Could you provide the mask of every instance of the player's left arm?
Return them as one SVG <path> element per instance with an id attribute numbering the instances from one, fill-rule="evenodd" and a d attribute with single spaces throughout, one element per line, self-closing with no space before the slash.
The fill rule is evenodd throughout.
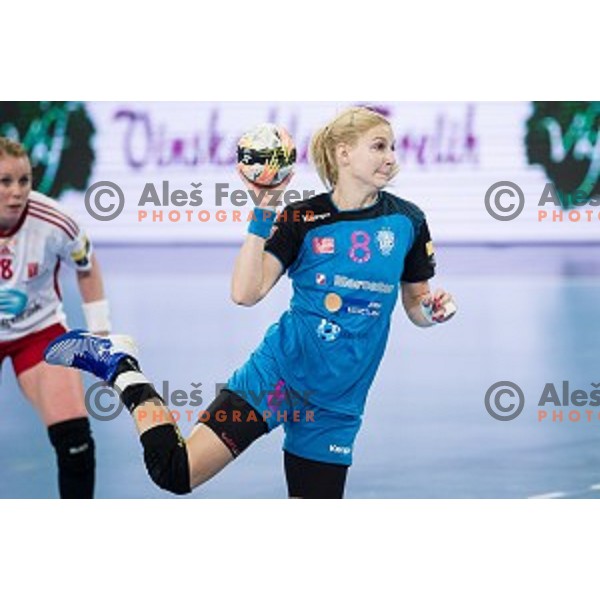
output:
<path id="1" fill-rule="evenodd" d="M 108 335 L 111 328 L 108 301 L 105 296 L 102 274 L 98 260 L 93 252 L 90 257 L 90 268 L 87 270 L 77 270 L 77 281 L 83 304 L 83 309 L 89 331 L 100 335 Z"/>
<path id="2" fill-rule="evenodd" d="M 401 279 L 402 302 L 407 315 L 414 324 L 420 327 L 427 327 L 450 320 L 457 310 L 456 305 L 451 295 L 443 289 L 438 289 L 432 293 L 428 281 L 435 276 L 435 253 L 427 222 L 423 217 L 416 230 L 413 243 L 405 258 L 403 273 Z"/>
<path id="3" fill-rule="evenodd" d="M 104 285 L 99 262 L 93 250 L 91 242 L 84 231 L 78 227 L 76 238 L 63 239 L 58 241 L 58 254 L 60 258 L 76 271 L 77 284 L 83 301 L 82 305 L 87 327 L 92 332 L 99 335 L 109 335 L 111 328 L 109 304 L 105 296 Z"/>

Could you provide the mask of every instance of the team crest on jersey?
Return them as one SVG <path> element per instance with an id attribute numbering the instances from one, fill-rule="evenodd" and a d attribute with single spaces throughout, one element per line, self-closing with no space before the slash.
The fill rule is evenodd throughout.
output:
<path id="1" fill-rule="evenodd" d="M 317 286 L 318 285 L 326 285 L 327 282 L 326 275 L 322 273 L 317 273 L 315 278 Z"/>
<path id="2" fill-rule="evenodd" d="M 16 243 L 17 242 L 13 239 L 12 239 L 1 245 L 0 246 L 0 256 L 13 256 L 15 252 L 14 251 L 14 247 Z"/>
<path id="3" fill-rule="evenodd" d="M 312 246 L 314 254 L 335 254 L 335 239 L 332 237 L 315 237 L 312 241 Z"/>
<path id="4" fill-rule="evenodd" d="M 391 229 L 387 228 L 383 228 L 377 232 L 376 237 L 377 244 L 380 251 L 383 256 L 390 256 L 395 246 L 395 234 Z"/>
<path id="5" fill-rule="evenodd" d="M 28 279 L 32 279 L 38 276 L 39 272 L 39 263 L 35 262 L 32 262 L 27 264 L 27 275 Z"/>

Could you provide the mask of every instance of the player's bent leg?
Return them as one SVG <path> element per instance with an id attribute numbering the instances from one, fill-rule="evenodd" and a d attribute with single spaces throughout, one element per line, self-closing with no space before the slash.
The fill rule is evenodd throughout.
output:
<path id="1" fill-rule="evenodd" d="M 189 461 L 186 443 L 175 423 L 168 423 L 147 429 L 140 437 L 144 455 L 144 460 L 148 474 L 154 483 L 163 490 L 179 495 L 189 494 L 192 490 Z"/>
<path id="2" fill-rule="evenodd" d="M 197 426 L 187 442 L 190 459 L 190 465 L 192 477 L 192 486 L 199 485 L 209 479 L 243 452 L 255 441 L 270 431 L 268 425 L 261 414 L 245 400 L 235 393 L 227 389 L 223 389 L 205 411 L 200 416 L 201 423 Z"/>
<path id="3" fill-rule="evenodd" d="M 82 330 L 74 330 L 59 337 L 49 344 L 44 355 L 45 360 L 51 364 L 77 368 L 91 373 L 113 386 L 119 393 L 121 401 L 133 416 L 144 450 L 144 458 L 149 475 L 158 486 L 175 494 L 185 494 L 191 491 L 189 467 L 185 442 L 164 403 L 147 378 L 141 373 L 137 362 L 135 345 L 131 339 L 124 336 L 99 337 Z"/>
<path id="4" fill-rule="evenodd" d="M 232 412 L 246 402 L 235 395 L 220 395 L 206 412 L 211 416 L 204 424 L 197 427 L 188 441 L 184 440 L 168 409 L 150 382 L 143 374 L 132 351 L 134 345 L 130 339 L 123 345 L 124 336 L 101 338 L 82 331 L 74 331 L 58 338 L 47 347 L 45 357 L 48 362 L 79 368 L 90 372 L 114 386 L 117 390 L 123 403 L 133 416 L 144 450 L 144 458 L 149 475 L 159 487 L 176 494 L 186 494 L 218 472 L 255 439 L 267 431 L 267 425 L 261 420 L 261 425 L 257 427 L 256 418 L 247 427 L 240 427 L 241 423 L 236 419 L 237 429 L 244 429 L 231 434 L 229 426 L 237 415 L 230 414 L 224 425 L 215 413 L 219 410 Z M 246 410 L 251 410 L 248 404 Z"/>
<path id="5" fill-rule="evenodd" d="M 187 441 L 188 458 L 190 471 L 191 487 L 195 488 L 209 480 L 235 459 L 227 447 L 214 431 L 202 424 L 197 425 Z"/>
<path id="6" fill-rule="evenodd" d="M 85 408 L 82 382 L 79 373 L 62 367 L 48 365 L 42 362 L 20 373 L 18 379 L 22 391 L 31 402 L 48 428 L 48 435 L 57 457 L 59 490 L 61 498 L 93 498 L 95 477 L 95 446 Z"/>
<path id="7" fill-rule="evenodd" d="M 172 417 L 153 388 L 142 390 L 139 383 L 137 388 L 128 388 L 120 394 L 126 406 L 136 402 L 130 394 L 152 394 L 152 399 L 136 405 L 133 416 L 141 436 L 147 470 L 154 482 L 162 488 L 177 494 L 184 494 L 209 480 L 231 462 L 257 439 L 268 432 L 267 424 L 256 410 L 237 394 L 224 389 L 202 414 L 201 421 L 187 440 L 183 439 Z M 126 379 L 121 371 L 128 364 L 124 360 L 116 380 L 118 388 Z M 160 420 L 168 421 L 161 425 L 155 423 Z"/>

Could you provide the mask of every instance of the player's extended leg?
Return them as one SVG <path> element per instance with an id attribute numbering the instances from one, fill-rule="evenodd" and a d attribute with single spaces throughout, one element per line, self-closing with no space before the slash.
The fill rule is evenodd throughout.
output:
<path id="1" fill-rule="evenodd" d="M 41 362 L 36 365 L 20 373 L 18 379 L 21 388 L 26 397 L 30 400 L 48 429 L 48 434 L 57 456 L 59 490 L 61 498 L 79 499 L 93 498 L 95 478 L 95 447 L 84 403 L 84 392 L 80 374 L 72 370 L 57 366 L 52 366 Z"/>
<path id="2" fill-rule="evenodd" d="M 45 358 L 48 363 L 74 367 L 92 373 L 116 388 L 123 403 L 133 416 L 144 451 L 144 458 L 149 475 L 159 487 L 176 494 L 187 494 L 194 487 L 208 480 L 234 459 L 233 454 L 212 429 L 203 425 L 198 425 L 186 443 L 167 407 L 148 379 L 141 373 L 136 358 L 136 350 L 130 338 L 123 336 L 97 337 L 82 331 L 72 331 L 56 339 L 47 348 Z"/>

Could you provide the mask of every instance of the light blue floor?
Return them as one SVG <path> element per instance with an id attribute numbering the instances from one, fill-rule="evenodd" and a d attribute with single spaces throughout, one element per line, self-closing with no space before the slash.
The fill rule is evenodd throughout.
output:
<path id="1" fill-rule="evenodd" d="M 387 352 L 369 399 L 364 425 L 355 447 L 355 463 L 348 476 L 347 498 L 517 498 L 558 493 L 566 497 L 599 497 L 591 487 L 600 482 L 600 409 L 595 409 L 593 422 L 537 423 L 537 402 L 546 383 L 570 380 L 572 387 L 592 391 L 591 383 L 600 383 L 600 246 L 569 248 L 442 248 L 438 253 L 439 283 L 455 294 L 461 314 L 449 325 L 425 331 L 413 327 L 397 309 Z M 112 248 L 98 248 L 113 309 L 115 330 L 134 334 L 142 350 L 142 366 L 159 387 L 167 379 L 171 388 L 191 392 L 191 383 L 202 383 L 203 407 L 212 400 L 214 384 L 225 380 L 259 342 L 266 328 L 286 306 L 290 287 L 286 279 L 261 305 L 248 310 L 234 306 L 228 299 L 229 277 L 235 254 L 234 248 Z M 45 431 L 17 390 L 11 366 L 4 362 L 0 390 L 0 498 L 56 498 L 54 459 Z M 128 414 L 122 413 L 114 422 L 92 422 L 97 446 L 97 496 L 101 498 L 149 498 L 170 497 L 150 484 L 142 464 L 140 447 Z M 258 442 L 220 475 L 193 494 L 194 498 L 281 498 L 285 496 L 280 430 Z M 527 398 L 524 412 L 513 422 L 494 421 L 483 408 L 486 389 L 499 380 L 512 380 L 521 386 Z M 72 327 L 83 324 L 76 300 L 74 278 L 62 276 Z M 193 425 L 184 422 L 182 428 L 187 433 Z"/>

